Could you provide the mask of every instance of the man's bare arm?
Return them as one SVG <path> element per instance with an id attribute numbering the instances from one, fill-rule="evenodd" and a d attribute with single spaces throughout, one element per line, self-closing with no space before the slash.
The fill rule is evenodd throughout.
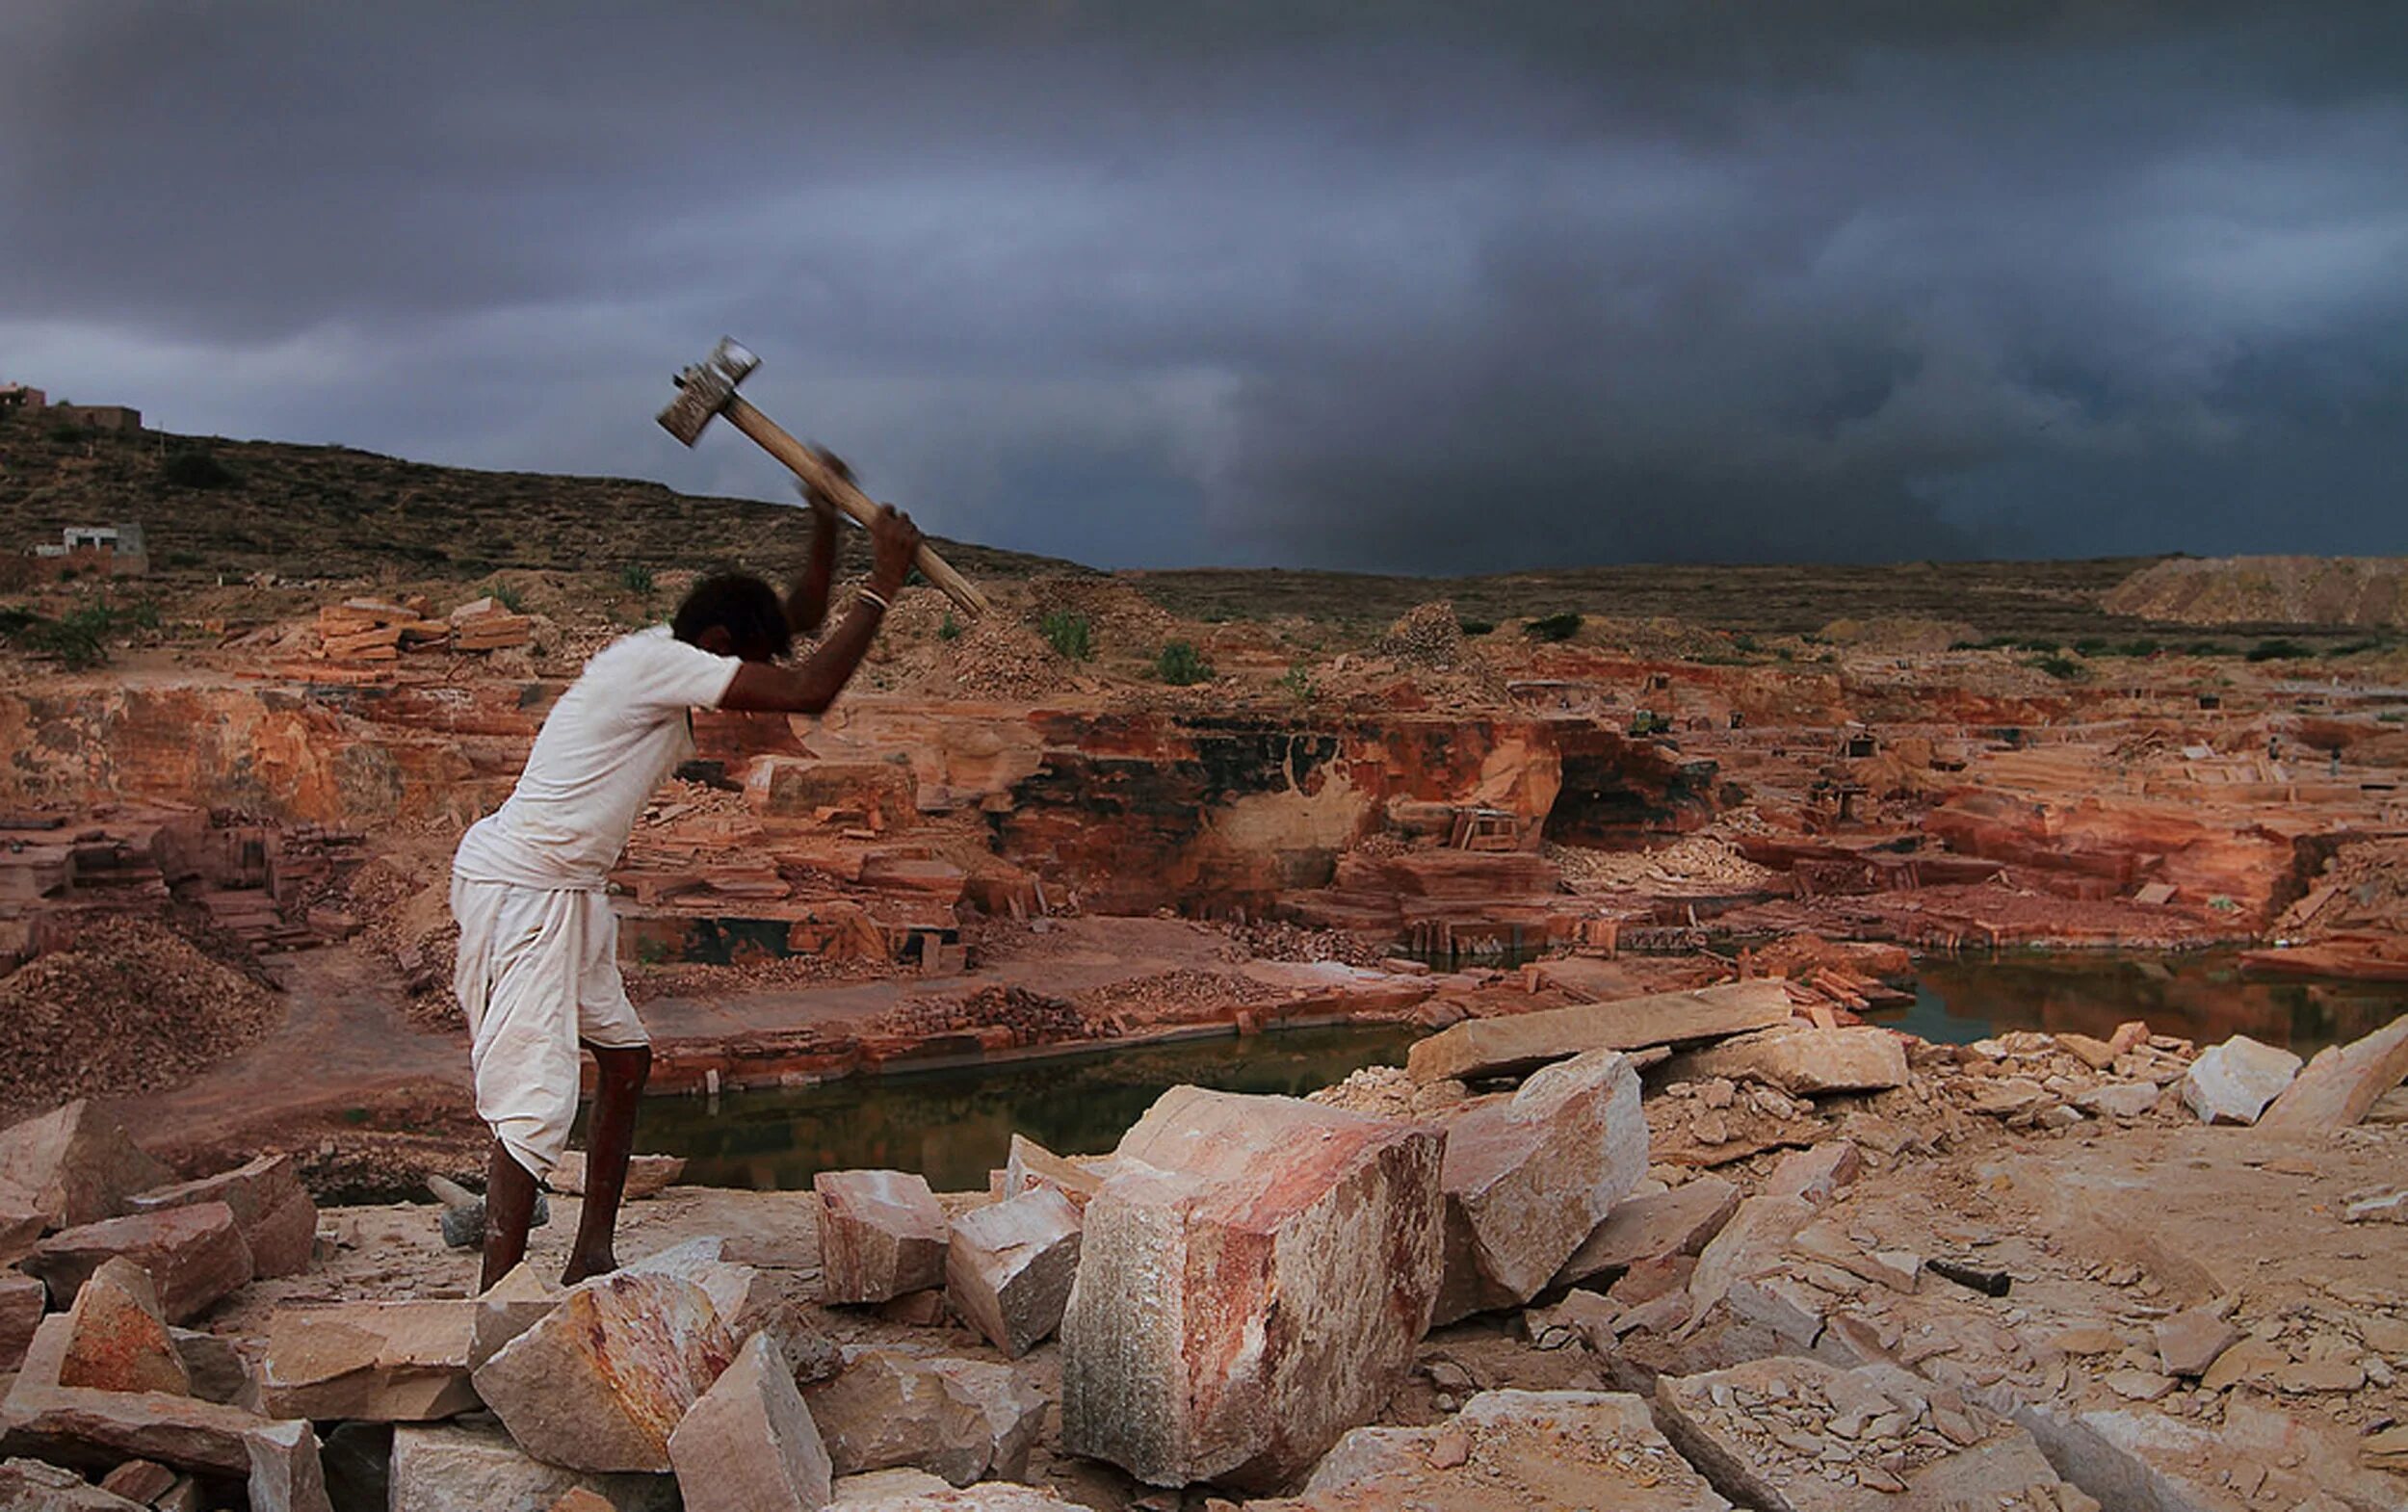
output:
<path id="1" fill-rule="evenodd" d="M 902 589 L 922 537 L 908 516 L 889 508 L 884 508 L 871 529 L 875 558 L 870 588 L 833 632 L 802 662 L 791 667 L 769 662 L 743 663 L 720 700 L 720 708 L 737 711 L 818 714 L 833 702 L 860 665 L 884 616 L 883 603 Z"/>
<path id="2" fill-rule="evenodd" d="M 784 613 L 791 630 L 799 637 L 816 636 L 823 625 L 830 594 L 840 526 L 839 514 L 832 502 L 806 486 L 803 493 L 813 517 L 813 537 L 802 572 L 793 582 L 784 602 Z M 818 454 L 823 462 L 850 482 L 852 475 L 843 462 L 832 454 L 822 449 Z"/>

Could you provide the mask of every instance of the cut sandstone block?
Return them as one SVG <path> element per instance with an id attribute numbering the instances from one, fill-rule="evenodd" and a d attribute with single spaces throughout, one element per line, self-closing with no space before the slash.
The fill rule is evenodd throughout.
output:
<path id="1" fill-rule="evenodd" d="M 117 1392 L 160 1392 L 177 1395 L 192 1395 L 191 1380 L 170 1338 L 149 1277 L 132 1262 L 118 1257 L 105 1262 L 83 1285 L 68 1315 L 66 1351 L 55 1379 L 63 1386 Z"/>
<path id="2" fill-rule="evenodd" d="M 473 1421 L 467 1422 L 403 1426 L 395 1430 L 390 1468 L 390 1512 L 548 1512 L 566 1493 L 579 1488 L 595 1494 L 617 1512 L 672 1512 L 679 1502 L 675 1480 L 661 1474 L 589 1474 L 537 1461 L 517 1447 L 500 1427 Z"/>
<path id="3" fill-rule="evenodd" d="M 1418 1083 L 1525 1072 L 1549 1062 L 1598 1049 L 1632 1051 L 1718 1037 L 1788 1024 L 1793 1016 L 1786 986 L 1778 980 L 1764 979 L 1461 1023 L 1416 1043 L 1408 1054 L 1408 1072 Z"/>
<path id="4" fill-rule="evenodd" d="M 38 1278 L 12 1271 L 0 1271 L 0 1373 L 14 1371 L 19 1367 L 46 1310 L 47 1290 Z"/>
<path id="5" fill-rule="evenodd" d="M 66 1230 L 46 1239 L 23 1263 L 23 1268 L 46 1281 L 55 1299 L 69 1299 L 106 1260 L 121 1257 L 131 1261 L 151 1277 L 165 1319 L 180 1324 L 252 1279 L 251 1256 L 228 1207 L 220 1201 L 107 1220 Z"/>
<path id="6" fill-rule="evenodd" d="M 478 1369 L 558 1305 L 566 1292 L 536 1270 L 531 1263 L 522 1262 L 475 1299 L 471 1327 L 470 1370 Z"/>
<path id="7" fill-rule="evenodd" d="M 44 1319 L 0 1412 L 6 1416 L 10 1443 L 45 1457 L 90 1457 L 97 1452 L 145 1459 L 211 1475 L 239 1478 L 249 1473 L 250 1462 L 245 1437 L 271 1421 L 249 1411 L 194 1397 L 155 1392 L 113 1392 L 58 1385 L 69 1342 L 69 1316 L 58 1313 Z"/>
<path id="8" fill-rule="evenodd" d="M 1902 1038 L 1887 1030 L 1869 1026 L 1833 1029 L 1776 1029 L 1741 1037 L 1675 1058 L 1665 1075 L 1670 1079 L 1693 1081 L 1719 1078 L 1767 1083 L 1793 1096 L 1816 1097 L 1841 1092 L 1884 1090 L 1905 1085 L 1908 1070 Z"/>
<path id="9" fill-rule="evenodd" d="M 2319 1053 L 2264 1111 L 2259 1126 L 2278 1132 L 2322 1133 L 2352 1126 L 2366 1118 L 2377 1102 L 2408 1081 L 2408 1014 L 2346 1046 L 2329 1047 Z"/>
<path id="10" fill-rule="evenodd" d="M 76 1100 L 52 1112 L 15 1124 L 0 1134 L 0 1207 L 38 1212 L 49 1228 L 72 1228 L 121 1214 L 130 1196 L 172 1180 L 175 1173 L 139 1149 L 120 1127 L 97 1112 L 87 1100 Z"/>
<path id="11" fill-rule="evenodd" d="M 910 1291 L 941 1288 L 944 1284 L 948 1224 L 925 1179 L 907 1172 L 874 1170 L 819 1173 L 812 1186 L 826 1204 L 821 1233 L 824 1303 L 881 1303 Z"/>
<path id="12" fill-rule="evenodd" d="M 146 1504 L 92 1485 L 72 1471 L 29 1458 L 13 1458 L 0 1462 L 0 1507 L 12 1512 L 147 1512 Z"/>
<path id="13" fill-rule="evenodd" d="M 270 1320 L 258 1392 L 260 1408 L 272 1417 L 377 1421 L 414 1421 L 441 1420 L 474 1408 L 479 1400 L 469 1379 L 477 1302 L 461 1300 L 351 1303 L 280 1311 Z"/>
<path id="14" fill-rule="evenodd" d="M 837 1475 L 908 1467 L 929 1472 L 958 1487 L 990 1475 L 1010 1478 L 1023 1474 L 1046 1412 L 1046 1398 L 1004 1365 L 951 1359 L 928 1359 L 881 1350 L 852 1351 L 835 1378 L 807 1387 L 804 1395 Z"/>
<path id="15" fill-rule="evenodd" d="M 2302 1062 L 2296 1055 L 2238 1034 L 2200 1055 L 2186 1073 L 2182 1084 L 2182 1099 L 2204 1123 L 2254 1124 L 2264 1109 L 2298 1075 Z"/>
<path id="16" fill-rule="evenodd" d="M 1649 1131 L 1640 1109 L 1638 1076 L 1625 1056 L 1602 1050 L 1540 1069 L 1512 1097 L 1483 1104 L 1447 1121 L 1442 1178 L 1446 1204 L 1444 1274 L 1431 1323 L 1441 1325 L 1481 1311 L 1519 1305 L 1537 1293 L 1639 1180 L 1647 1164 Z"/>
<path id="17" fill-rule="evenodd" d="M 1058 1326 L 1080 1261 L 1081 1212 L 1061 1191 L 1041 1186 L 965 1214 L 954 1224 L 947 1261 L 947 1297 L 956 1311 L 1008 1356 L 1017 1357 L 1053 1333 Z"/>
<path id="18" fill-rule="evenodd" d="M 1669 1256 L 1698 1254 L 1726 1224 L 1741 1199 L 1736 1185 L 1715 1176 L 1702 1176 L 1670 1190 L 1621 1200 L 1553 1278 L 1556 1285 L 1570 1286 L 1612 1270 Z"/>
<path id="19" fill-rule="evenodd" d="M 245 1444 L 250 1460 L 247 1491 L 250 1512 L 332 1512 L 325 1482 L 319 1443 L 309 1422 L 297 1421 L 274 1422 L 247 1434 Z"/>
<path id="20" fill-rule="evenodd" d="M 206 1178 L 139 1193 L 128 1199 L 128 1212 L 150 1212 L 212 1202 L 225 1202 L 251 1253 L 255 1276 L 272 1277 L 297 1274 L 307 1267 L 314 1256 L 317 1217 L 316 1206 L 301 1184 L 299 1160 L 290 1154 L 263 1156 L 236 1169 Z"/>
<path id="21" fill-rule="evenodd" d="M 1123 1167 L 1087 1206 L 1080 1267 L 1061 1328 L 1063 1447 L 1114 1463 L 1149 1483 L 1169 1486 L 1209 1479 L 1268 1490 L 1299 1475 L 1348 1429 L 1367 1421 L 1403 1378 L 1435 1302 L 1443 1260 L 1442 1133 L 1285 1098 L 1246 1096 L 1179 1086 L 1165 1094 L 1120 1143 Z"/>
<path id="22" fill-rule="evenodd" d="M 676 1472 L 685 1512 L 816 1512 L 831 1499 L 831 1464 L 816 1425 L 772 1338 L 757 1333 L 739 1352 L 735 1361 L 694 1404 L 669 1438 L 669 1455 Z"/>
<path id="23" fill-rule="evenodd" d="M 593 1472 L 663 1472 L 670 1469 L 667 1444 L 679 1420 L 734 1358 L 737 1347 L 708 1295 L 692 1282 L 673 1276 L 619 1272 L 572 1287 L 561 1303 L 473 1371 L 474 1388 L 523 1449 L 554 1465 Z"/>

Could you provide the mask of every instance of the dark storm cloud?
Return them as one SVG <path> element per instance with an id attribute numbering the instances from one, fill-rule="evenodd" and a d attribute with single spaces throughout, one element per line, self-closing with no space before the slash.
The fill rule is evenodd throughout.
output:
<path id="1" fill-rule="evenodd" d="M 2408 551 L 2397 480 L 2408 473 L 2408 26 L 2399 8 L 2114 4 L 1124 7 L 51 5 L 17 3 L 0 15 L 0 370 L 88 400 L 126 399 L 172 428 L 349 442 L 437 460 L 661 477 L 682 487 L 772 494 L 775 468 L 727 434 L 684 455 L 648 424 L 669 372 L 728 329 L 764 352 L 760 403 L 855 457 L 872 484 L 949 533 L 1108 563 L 1288 562 L 1442 572 L 1580 560 L 2269 549 Z"/>

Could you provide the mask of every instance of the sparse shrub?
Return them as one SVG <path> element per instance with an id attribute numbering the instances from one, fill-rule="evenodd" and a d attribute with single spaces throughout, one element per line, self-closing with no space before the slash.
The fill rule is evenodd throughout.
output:
<path id="1" fill-rule="evenodd" d="M 1175 686 L 1190 686 L 1210 680 L 1215 674 L 1213 668 L 1194 645 L 1187 640 L 1173 640 L 1164 644 L 1156 660 L 1155 670 L 1163 682 Z"/>
<path id="2" fill-rule="evenodd" d="M 24 650 L 54 659 L 68 669 L 81 670 L 105 665 L 108 660 L 107 637 L 115 627 L 115 617 L 105 605 L 92 605 L 78 609 L 56 620 L 15 612 L 10 617 L 15 627 L 8 638 Z"/>
<path id="3" fill-rule="evenodd" d="M 2075 642 L 2073 648 L 2076 654 L 2087 658 L 2094 658 L 2107 654 L 2110 647 L 2110 642 L 2102 638 L 2085 638 Z"/>
<path id="4" fill-rule="evenodd" d="M 1496 628 L 1495 622 L 1472 617 L 1458 617 L 1458 627 L 1461 634 L 1467 638 L 1485 636 L 1493 632 Z"/>
<path id="5" fill-rule="evenodd" d="M 238 476 L 206 449 L 185 449 L 169 454 L 162 464 L 162 479 L 170 485 L 200 490 L 215 490 L 232 486 L 240 482 Z"/>
<path id="6" fill-rule="evenodd" d="M 2212 640 L 2196 640 L 2188 643 L 2183 647 L 2185 653 L 2191 656 L 2212 657 L 2226 654 L 2228 647 L 2222 642 Z"/>
<path id="7" fill-rule="evenodd" d="M 489 587 L 488 593 L 495 601 L 513 613 L 524 613 L 526 610 L 523 595 L 514 587 L 508 585 L 496 584 Z"/>
<path id="8" fill-rule="evenodd" d="M 1057 653 L 1071 661 L 1086 661 L 1091 658 L 1091 625 L 1086 615 L 1068 610 L 1056 610 L 1046 613 L 1040 623 L 1041 635 Z"/>
<path id="9" fill-rule="evenodd" d="M 2078 680 L 2085 675 L 2085 668 L 2082 663 L 2075 658 L 2060 654 L 2052 654 L 2042 657 L 2031 664 L 2038 669 L 2058 680 Z"/>
<path id="10" fill-rule="evenodd" d="M 2331 646 L 2323 654 L 2328 659 L 2337 659 L 2380 650 L 2384 643 L 2379 639 L 2364 639 Z"/>
<path id="11" fill-rule="evenodd" d="M 2133 658 L 2146 658 L 2158 655 L 2163 647 L 2159 641 L 2149 639 L 2141 639 L 2123 643 L 2118 649 L 2117 654 Z"/>
<path id="12" fill-rule="evenodd" d="M 2306 658 L 2314 654 L 2310 648 L 2289 639 L 2274 639 L 2261 641 L 2247 650 L 2243 659 L 2251 663 Z"/>
<path id="13" fill-rule="evenodd" d="M 941 641 L 949 641 L 958 639 L 963 633 L 962 627 L 954 614 L 949 611 L 945 614 L 937 628 L 936 637 Z"/>
<path id="14" fill-rule="evenodd" d="M 1533 639 L 1555 642 L 1568 641 L 1577 633 L 1583 621 L 1583 616 L 1576 613 L 1565 612 L 1531 620 L 1525 626 L 1526 633 Z"/>
<path id="15" fill-rule="evenodd" d="M 190 569 L 202 565 L 203 560 L 198 554 L 186 551 L 177 551 L 165 554 L 162 560 L 164 564 L 172 569 Z"/>
<path id="16" fill-rule="evenodd" d="M 1299 704 L 1309 703 L 1313 692 L 1310 671 L 1306 662 L 1299 661 L 1293 663 L 1280 681 L 1279 687 Z"/>
<path id="17" fill-rule="evenodd" d="M 640 563 L 622 564 L 618 574 L 620 586 L 628 591 L 648 595 L 654 591 L 655 584 L 653 571 L 649 566 Z"/>

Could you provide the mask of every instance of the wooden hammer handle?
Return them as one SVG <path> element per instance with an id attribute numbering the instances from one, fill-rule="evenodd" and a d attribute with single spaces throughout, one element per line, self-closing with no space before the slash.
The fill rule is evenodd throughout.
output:
<path id="1" fill-rule="evenodd" d="M 809 487 L 824 497 L 867 529 L 881 508 L 741 396 L 732 397 L 721 410 L 722 416 L 787 467 Z M 923 542 L 914 560 L 919 571 L 964 611 L 974 616 L 985 613 L 989 606 L 984 594 Z"/>

